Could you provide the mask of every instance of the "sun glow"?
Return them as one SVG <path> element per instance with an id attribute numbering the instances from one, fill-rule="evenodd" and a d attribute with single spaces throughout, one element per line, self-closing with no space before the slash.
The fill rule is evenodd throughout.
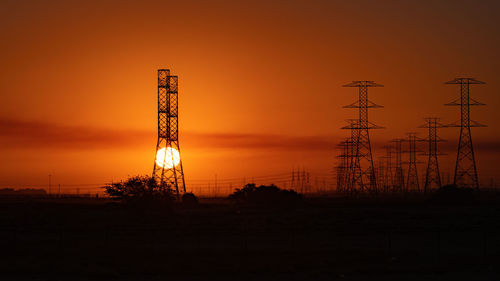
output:
<path id="1" fill-rule="evenodd" d="M 178 165 L 180 162 L 180 156 L 179 152 L 175 148 L 169 147 L 165 148 L 165 147 L 157 151 L 156 160 L 156 164 L 161 167 L 163 168 L 167 168 L 168 169 Z"/>

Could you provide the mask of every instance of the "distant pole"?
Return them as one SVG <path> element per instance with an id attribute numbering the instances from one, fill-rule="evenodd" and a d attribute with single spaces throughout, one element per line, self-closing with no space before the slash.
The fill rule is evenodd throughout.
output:
<path id="1" fill-rule="evenodd" d="M 50 196 L 51 192 L 51 176 L 53 175 L 49 174 L 48 176 L 49 180 L 48 193 Z"/>
<path id="2" fill-rule="evenodd" d="M 61 184 L 58 184 L 58 197 L 62 196 L 61 195 L 60 193 L 61 189 Z"/>
<path id="3" fill-rule="evenodd" d="M 216 197 L 216 193 L 218 193 L 217 182 L 217 174 L 215 174 L 215 178 L 214 193 L 214 197 Z"/>

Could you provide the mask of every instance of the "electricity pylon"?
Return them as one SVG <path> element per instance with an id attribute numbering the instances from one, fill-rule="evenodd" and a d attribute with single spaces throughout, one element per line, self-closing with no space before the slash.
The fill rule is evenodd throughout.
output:
<path id="1" fill-rule="evenodd" d="M 357 129 L 358 132 L 354 144 L 356 152 L 354 156 L 354 171 L 359 171 L 354 173 L 351 182 L 352 188 L 363 192 L 367 191 L 372 192 L 376 192 L 377 190 L 376 178 L 374 168 L 369 134 L 369 130 L 382 128 L 368 121 L 368 108 L 381 108 L 382 106 L 377 105 L 368 99 L 368 87 L 380 87 L 384 86 L 371 81 L 354 81 L 348 84 L 342 86 L 345 87 L 358 87 L 358 100 L 350 105 L 344 106 L 344 108 L 357 108 L 359 115 Z"/>
<path id="2" fill-rule="evenodd" d="M 402 145 L 405 140 L 406 139 L 402 139 L 398 138 L 399 139 L 393 139 L 392 142 L 394 142 L 395 154 L 395 165 L 394 186 L 395 192 L 403 192 L 405 188 L 404 175 L 402 164 Z"/>
<path id="3" fill-rule="evenodd" d="M 181 160 L 178 133 L 178 76 L 171 76 L 169 69 L 158 69 L 158 137 L 153 172 L 153 178 L 163 186 L 175 192 L 178 198 L 180 192 L 186 193 L 183 169 Z"/>
<path id="4" fill-rule="evenodd" d="M 427 166 L 425 179 L 424 192 L 426 192 L 433 188 L 437 188 L 441 187 L 441 179 L 439 167 L 438 162 L 438 155 L 445 155 L 440 153 L 438 147 L 438 142 L 444 141 L 437 134 L 437 128 L 441 128 L 445 126 L 439 122 L 440 119 L 436 117 L 429 117 L 423 119 L 427 122 L 425 124 L 420 126 L 420 128 L 428 128 L 428 136 L 426 140 L 424 140 L 428 142 L 428 147 L 427 151 L 422 155 L 428 156 Z"/>
<path id="5" fill-rule="evenodd" d="M 388 145 L 383 146 L 386 150 L 386 156 L 382 157 L 386 160 L 384 178 L 385 185 L 384 187 L 387 191 L 392 190 L 393 192 L 394 182 L 392 168 L 392 146 Z"/>
<path id="6" fill-rule="evenodd" d="M 336 167 L 337 169 L 337 191 L 340 192 L 346 192 L 346 178 L 348 174 L 350 153 L 350 140 L 348 137 L 347 139 L 343 141 L 338 145 L 341 149 L 341 154 L 336 157 L 340 158 L 340 164 Z"/>
<path id="7" fill-rule="evenodd" d="M 417 141 L 416 133 L 407 133 L 408 137 L 408 147 L 409 161 L 407 162 L 409 165 L 407 174 L 406 191 L 409 192 L 415 191 L 419 193 L 420 189 L 419 182 L 416 155 L 417 157 L 417 149 L 416 145 Z"/>
<path id="8" fill-rule="evenodd" d="M 454 179 L 454 184 L 463 187 L 470 187 L 479 189 L 479 182 L 473 147 L 471 135 L 471 127 L 486 127 L 486 126 L 470 119 L 470 106 L 479 106 L 486 105 L 475 100 L 470 97 L 470 85 L 486 83 L 472 78 L 454 78 L 456 79 L 444 83 L 447 84 L 456 84 L 460 85 L 460 97 L 452 102 L 444 105 L 453 106 L 461 106 L 461 115 L 460 124 L 457 122 L 447 125 L 447 127 L 460 127 L 460 132 L 456 163 Z"/>

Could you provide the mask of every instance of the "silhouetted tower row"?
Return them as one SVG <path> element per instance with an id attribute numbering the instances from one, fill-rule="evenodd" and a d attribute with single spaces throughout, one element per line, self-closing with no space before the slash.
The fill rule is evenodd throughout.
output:
<path id="1" fill-rule="evenodd" d="M 470 85 L 486 83 L 472 78 L 454 78 L 456 79 L 444 83 L 447 84 L 456 84 L 460 85 L 460 97 L 452 102 L 447 104 L 449 106 L 461 106 L 461 113 L 460 124 L 454 123 L 447 125 L 447 127 L 460 127 L 460 132 L 457 155 L 454 179 L 454 184 L 463 187 L 479 188 L 479 183 L 471 135 L 471 127 L 486 127 L 483 125 L 470 119 L 470 106 L 475 106 L 486 105 L 475 100 L 470 97 Z"/>
<path id="2" fill-rule="evenodd" d="M 347 192 L 347 184 L 348 170 L 350 165 L 351 155 L 351 150 L 352 150 L 351 146 L 352 142 L 351 142 L 350 138 L 347 138 L 338 145 L 341 149 L 341 154 L 337 156 L 341 160 L 337 168 L 337 191 L 342 192 Z"/>
<path id="3" fill-rule="evenodd" d="M 386 150 L 386 154 L 383 158 L 386 160 L 384 178 L 384 189 L 388 191 L 392 189 L 394 185 L 393 181 L 392 160 L 392 151 L 393 147 L 389 145 L 383 146 Z"/>
<path id="4" fill-rule="evenodd" d="M 428 156 L 427 166 L 425 179 L 424 192 L 426 192 L 431 189 L 441 187 L 441 179 L 438 161 L 438 155 L 444 155 L 438 151 L 438 143 L 443 141 L 437 134 L 437 128 L 441 128 L 445 126 L 439 122 L 440 119 L 436 117 L 425 118 L 426 123 L 419 128 L 428 128 L 428 136 L 426 140 L 428 142 L 428 146 L 427 150 L 423 155 Z"/>
<path id="5" fill-rule="evenodd" d="M 418 176 L 417 161 L 416 157 L 417 155 L 417 149 L 416 145 L 417 141 L 416 133 L 408 133 L 408 148 L 409 160 L 407 163 L 409 164 L 408 169 L 407 175 L 407 179 L 406 192 L 416 192 L 420 191 L 419 180 Z"/>
<path id="6" fill-rule="evenodd" d="M 376 192 L 377 188 L 369 134 L 369 130 L 381 128 L 368 121 L 368 108 L 380 108 L 381 106 L 375 104 L 368 99 L 368 87 L 380 87 L 384 86 L 371 81 L 354 81 L 351 83 L 344 85 L 344 87 L 358 87 L 358 101 L 343 107 L 346 108 L 358 108 L 359 114 L 357 129 L 358 133 L 354 141 L 355 151 L 350 185 L 353 190 L 364 192 L 365 191 Z"/>
<path id="7" fill-rule="evenodd" d="M 404 191 L 405 188 L 404 175 L 402 164 L 403 164 L 402 159 L 402 145 L 405 140 L 403 139 L 393 139 L 392 141 L 394 144 L 395 156 L 395 160 L 394 187 L 394 191 L 396 192 L 400 192 Z"/>
<path id="8" fill-rule="evenodd" d="M 387 186 L 385 182 L 385 171 L 386 173 L 385 167 L 385 163 L 386 161 L 384 156 L 378 158 L 378 164 L 376 168 L 377 186 L 379 188 L 383 188 L 385 192 L 386 190 L 387 192 Z"/>
<path id="9" fill-rule="evenodd" d="M 293 189 L 302 193 L 308 190 L 310 186 L 309 184 L 310 176 L 309 172 L 306 172 L 304 168 L 300 169 L 301 168 L 297 168 L 296 172 L 293 168 L 292 173 L 292 179 L 291 183 L 292 189 Z"/>
<path id="10" fill-rule="evenodd" d="M 347 148 L 346 157 L 346 164 L 345 171 L 343 187 L 344 185 L 344 191 L 351 193 L 355 191 L 355 179 L 360 177 L 361 171 L 359 161 L 358 152 L 357 141 L 359 134 L 359 119 L 347 119 L 348 125 L 341 128 L 350 130 L 350 137 L 345 140 L 346 150 Z"/>
<path id="11" fill-rule="evenodd" d="M 158 69 L 158 137 L 153 172 L 153 178 L 159 182 L 163 186 L 174 191 L 179 197 L 179 192 L 186 192 L 185 183 L 180 152 L 178 133 L 178 77 L 170 75 L 169 69 Z"/>

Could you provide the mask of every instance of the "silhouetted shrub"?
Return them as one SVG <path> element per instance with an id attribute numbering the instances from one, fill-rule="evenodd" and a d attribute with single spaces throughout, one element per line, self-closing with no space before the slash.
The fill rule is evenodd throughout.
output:
<path id="1" fill-rule="evenodd" d="M 129 203 L 146 204 L 153 204 L 151 205 L 159 204 L 163 205 L 172 203 L 175 199 L 173 192 L 169 189 L 167 185 L 158 183 L 155 179 L 149 176 L 135 176 L 126 180 L 104 186 L 105 192 L 113 198 L 123 200 Z"/>
<path id="2" fill-rule="evenodd" d="M 192 193 L 185 193 L 182 197 L 182 204 L 188 207 L 194 207 L 198 205 L 198 200 L 196 196 Z"/>
<path id="3" fill-rule="evenodd" d="M 274 185 L 262 185 L 258 187 L 254 184 L 247 184 L 241 189 L 236 189 L 234 193 L 227 198 L 239 204 L 245 204 L 265 206 L 273 206 L 294 205 L 302 201 L 302 195 L 297 193 L 293 190 L 287 190 L 281 189 Z"/>
<path id="4" fill-rule="evenodd" d="M 12 196 L 33 197 L 44 197 L 48 194 L 47 193 L 44 189 L 32 189 L 32 188 L 16 190 L 9 188 L 3 188 L 5 189 L 0 189 L 0 196 Z"/>
<path id="5" fill-rule="evenodd" d="M 465 203 L 473 201 L 475 198 L 474 190 L 470 188 L 460 188 L 453 184 L 448 184 L 450 185 L 445 185 L 439 188 L 433 195 L 433 199 L 445 203 Z"/>

